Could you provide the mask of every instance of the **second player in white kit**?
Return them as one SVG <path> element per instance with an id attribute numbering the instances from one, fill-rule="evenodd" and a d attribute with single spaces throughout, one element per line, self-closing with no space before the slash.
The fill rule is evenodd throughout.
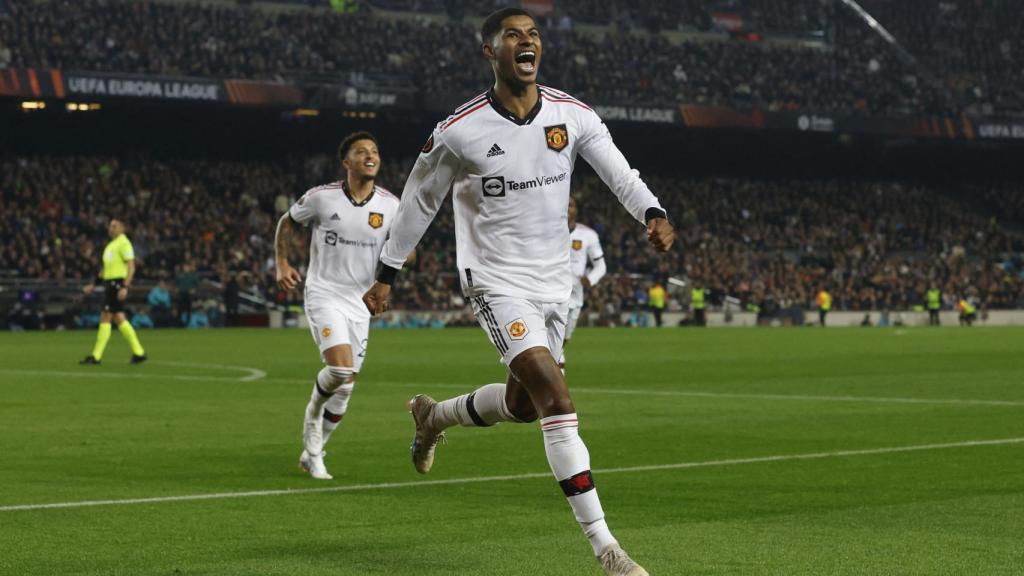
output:
<path id="1" fill-rule="evenodd" d="M 563 347 L 559 361 L 559 367 L 564 371 L 566 362 L 564 349 L 570 341 L 579 320 L 587 290 L 598 283 L 606 275 L 607 268 L 597 232 L 591 228 L 577 222 L 578 207 L 574 198 L 570 197 L 568 212 L 568 221 L 570 232 L 570 267 L 573 283 Z"/>
<path id="2" fill-rule="evenodd" d="M 357 133 L 347 137 L 338 150 L 347 174 L 345 180 L 309 189 L 279 221 L 277 244 L 278 281 L 284 289 L 293 289 L 301 278 L 287 262 L 287 241 L 294 224 L 311 225 L 310 258 L 305 283 L 305 309 L 311 332 L 325 366 L 318 374 L 304 414 L 302 468 L 318 479 L 331 479 L 323 461 L 323 448 L 345 413 L 367 350 L 370 315 L 360 297 L 372 285 L 380 254 L 391 229 L 399 202 L 398 197 L 373 183 L 381 162 L 376 142 L 369 133 Z"/>

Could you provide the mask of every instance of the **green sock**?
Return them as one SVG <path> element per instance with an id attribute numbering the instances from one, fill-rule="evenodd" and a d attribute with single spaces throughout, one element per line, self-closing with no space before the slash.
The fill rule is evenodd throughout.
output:
<path id="1" fill-rule="evenodd" d="M 99 326 L 96 343 L 92 355 L 97 361 L 101 360 L 106 346 L 111 336 L 111 325 L 108 321 L 104 323 L 100 323 Z"/>
<path id="2" fill-rule="evenodd" d="M 126 320 L 119 325 L 119 330 L 123 336 L 128 342 L 131 348 L 132 352 L 135 356 L 142 356 L 145 354 L 144 350 L 139 341 L 133 326 Z M 108 326 L 108 337 L 109 335 L 109 324 Z"/>

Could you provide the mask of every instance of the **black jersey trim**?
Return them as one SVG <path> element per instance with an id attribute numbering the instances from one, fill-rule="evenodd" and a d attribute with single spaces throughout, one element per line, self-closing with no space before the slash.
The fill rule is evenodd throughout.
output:
<path id="1" fill-rule="evenodd" d="M 351 196 L 347 182 L 348 181 L 342 181 L 342 189 L 345 195 L 354 207 L 360 207 L 364 206 L 370 202 L 376 193 L 377 186 L 374 186 L 369 195 L 360 202 L 358 202 Z"/>
<path id="2" fill-rule="evenodd" d="M 497 113 L 506 119 L 518 125 L 527 125 L 532 123 L 541 110 L 543 102 L 543 92 L 538 87 L 538 98 L 535 105 L 525 118 L 520 118 L 502 105 L 495 95 L 492 87 L 487 93 L 487 101 Z"/>

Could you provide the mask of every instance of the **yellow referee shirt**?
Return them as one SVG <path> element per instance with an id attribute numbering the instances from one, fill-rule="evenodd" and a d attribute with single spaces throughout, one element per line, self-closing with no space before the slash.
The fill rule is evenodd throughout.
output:
<path id="1" fill-rule="evenodd" d="M 117 280 L 127 278 L 127 263 L 134 259 L 134 253 L 132 245 L 125 234 L 120 234 L 106 245 L 103 255 L 103 267 L 102 280 Z"/>

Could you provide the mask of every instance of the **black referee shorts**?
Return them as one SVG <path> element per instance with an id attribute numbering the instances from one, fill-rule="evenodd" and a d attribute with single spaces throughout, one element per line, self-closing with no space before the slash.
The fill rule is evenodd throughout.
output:
<path id="1" fill-rule="evenodd" d="M 124 286 L 124 279 L 115 279 L 113 280 L 106 280 L 103 282 L 105 291 L 104 296 L 103 312 L 119 313 L 124 312 L 124 301 L 118 300 L 118 293 Z"/>

